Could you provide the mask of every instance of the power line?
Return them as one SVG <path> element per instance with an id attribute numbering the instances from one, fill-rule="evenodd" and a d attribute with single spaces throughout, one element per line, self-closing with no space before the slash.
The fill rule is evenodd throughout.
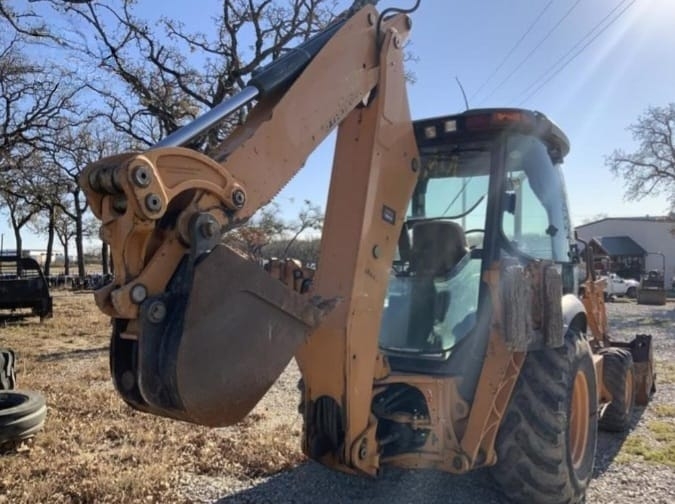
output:
<path id="1" fill-rule="evenodd" d="M 621 0 L 619 4 L 618 4 L 612 9 L 588 32 L 578 41 L 562 56 L 552 65 L 550 66 L 535 79 L 532 82 L 521 94 L 522 96 L 526 94 L 543 79 L 550 74 L 550 72 L 568 56 L 580 45 L 600 26 L 618 10 L 627 0 Z"/>
<path id="2" fill-rule="evenodd" d="M 553 0 L 550 0 L 543 8 L 538 15 L 509 51 L 504 57 L 496 68 L 472 95 L 471 100 L 482 91 L 503 66 L 511 55 L 512 55 L 526 37 L 538 22 L 543 15 L 553 3 Z"/>
<path id="3" fill-rule="evenodd" d="M 525 57 L 497 86 L 488 96 L 483 99 L 481 103 L 486 101 L 488 99 L 508 81 L 530 58 L 543 44 L 565 20 L 579 4 L 582 0 L 576 0 L 575 2 L 546 34 Z"/>
<path id="4" fill-rule="evenodd" d="M 533 96 L 573 61 L 593 42 L 628 10 L 637 0 L 633 0 L 625 7 L 605 26 L 593 37 L 561 67 L 552 74 L 533 91 L 522 100 L 520 104 L 524 103 Z"/>

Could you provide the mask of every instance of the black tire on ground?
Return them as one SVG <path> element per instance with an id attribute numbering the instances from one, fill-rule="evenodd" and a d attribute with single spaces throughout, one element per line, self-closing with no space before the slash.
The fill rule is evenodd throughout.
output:
<path id="1" fill-rule="evenodd" d="M 636 298 L 637 296 L 637 289 L 634 287 L 629 287 L 626 293 L 626 296 L 630 298 Z"/>
<path id="2" fill-rule="evenodd" d="M 0 349 L 0 390 L 9 390 L 14 389 L 16 384 L 14 362 L 15 364 L 15 354 L 12 350 L 6 349 Z"/>
<path id="3" fill-rule="evenodd" d="M 10 441 L 15 441 L 31 437 L 43 428 L 45 421 L 47 409 L 44 397 L 40 393 L 31 391 L 13 390 L 15 391 L 4 391 L 0 392 L 0 444 Z"/>
<path id="4" fill-rule="evenodd" d="M 597 398 L 596 379 L 591 350 L 587 340 L 576 334 L 569 333 L 564 347 L 529 352 L 523 366 L 496 440 L 497 464 L 490 469 L 493 477 L 510 500 L 517 503 L 558 504 L 574 504 L 583 502 L 587 486 L 592 475 L 597 438 Z"/>
<path id="5" fill-rule="evenodd" d="M 603 430 L 614 432 L 624 432 L 630 427 L 636 394 L 636 382 L 634 374 L 632 354 L 628 350 L 623 348 L 610 347 L 601 349 L 598 353 L 603 355 L 603 382 L 606 389 L 611 393 L 613 398 L 611 402 L 605 406 L 601 412 L 598 425 Z"/>

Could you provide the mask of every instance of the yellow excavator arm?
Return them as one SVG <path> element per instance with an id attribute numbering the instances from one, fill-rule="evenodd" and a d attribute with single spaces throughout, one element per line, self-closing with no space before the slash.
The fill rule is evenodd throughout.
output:
<path id="1" fill-rule="evenodd" d="M 383 374 L 376 342 L 388 277 L 404 215 L 416 181 L 419 163 L 408 105 L 402 49 L 412 23 L 403 13 L 385 19 L 370 5 L 341 18 L 290 56 L 291 62 L 275 63 L 223 108 L 230 111 L 254 99 L 258 100 L 245 122 L 208 156 L 180 146 L 213 123 L 222 110 L 175 133 L 150 150 L 112 156 L 85 168 L 80 181 L 95 216 L 102 221 L 101 238 L 110 245 L 115 280 L 95 294 L 97 305 L 115 321 L 111 349 L 112 374 L 118 391 L 133 407 L 151 413 L 212 426 L 235 424 L 252 409 L 295 355 L 310 388 L 306 392 L 308 401 L 328 396 L 339 402 L 346 416 L 345 458 L 352 458 L 351 450 L 375 448 L 369 410 L 373 375 Z M 337 141 L 321 249 L 321 260 L 310 293 L 300 294 L 220 242 L 223 234 L 245 222 L 275 196 L 303 165 L 311 152 L 337 127 Z"/>

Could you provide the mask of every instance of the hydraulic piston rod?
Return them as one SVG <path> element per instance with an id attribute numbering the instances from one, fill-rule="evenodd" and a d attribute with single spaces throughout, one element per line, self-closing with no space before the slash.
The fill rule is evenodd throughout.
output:
<path id="1" fill-rule="evenodd" d="M 353 14 L 353 10 L 348 10 L 345 15 L 324 30 L 297 47 L 291 50 L 254 74 L 245 88 L 235 95 L 217 105 L 190 123 L 182 127 L 155 144 L 152 148 L 173 147 L 179 147 L 183 146 L 221 121 L 226 117 L 257 98 L 262 98 L 290 83 L 295 79 L 330 39 L 345 23 L 349 16 Z"/>
<path id="2" fill-rule="evenodd" d="M 253 86 L 247 86 L 242 91 L 220 103 L 190 123 L 182 127 L 155 144 L 152 148 L 173 147 L 183 146 L 195 138 L 215 125 L 229 115 L 252 101 L 260 94 L 259 90 Z"/>

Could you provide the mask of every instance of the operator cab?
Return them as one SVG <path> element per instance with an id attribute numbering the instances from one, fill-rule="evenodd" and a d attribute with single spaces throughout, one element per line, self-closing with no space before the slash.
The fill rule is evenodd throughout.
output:
<path id="1" fill-rule="evenodd" d="M 539 259 L 553 260 L 561 265 L 566 291 L 575 292 L 571 249 L 573 241 L 565 188 L 560 166 L 569 149 L 568 139 L 553 123 L 540 113 L 517 109 L 476 109 L 456 115 L 414 121 L 414 128 L 421 159 L 419 178 L 409 205 L 389 283 L 379 341 L 381 350 L 389 356 L 392 365 L 400 359 L 446 362 L 461 342 L 477 332 L 486 333 L 490 316 L 486 303 L 487 293 L 480 277 L 490 264 L 508 257 L 524 262 Z"/>

